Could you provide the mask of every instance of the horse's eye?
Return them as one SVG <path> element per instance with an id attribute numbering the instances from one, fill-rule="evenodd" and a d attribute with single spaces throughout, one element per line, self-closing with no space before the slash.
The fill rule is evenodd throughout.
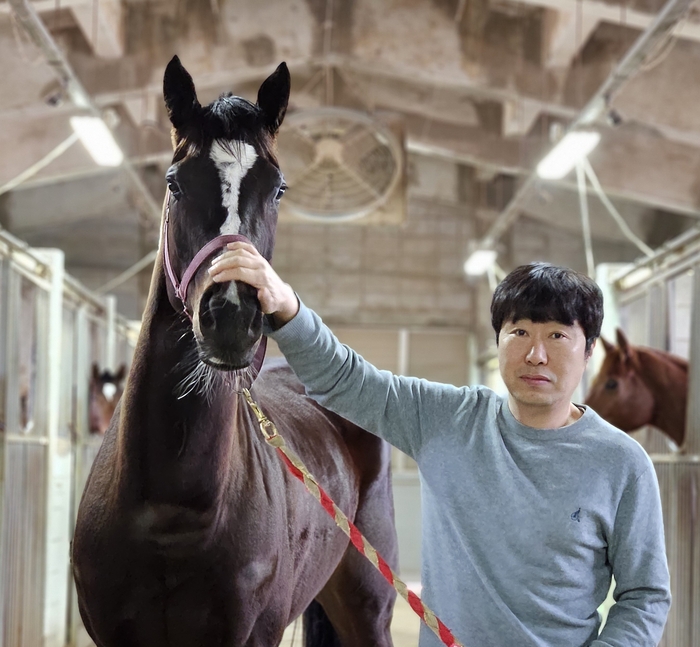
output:
<path id="1" fill-rule="evenodd" d="M 166 180 L 168 188 L 175 200 L 178 200 L 182 195 L 180 187 L 176 180 L 172 178 L 168 177 Z"/>
<path id="2" fill-rule="evenodd" d="M 613 390 L 617 388 L 618 384 L 617 380 L 613 378 L 611 378 L 606 381 L 605 385 L 605 389 L 609 390 Z"/>
<path id="3" fill-rule="evenodd" d="M 284 184 L 280 186 L 276 195 L 276 200 L 280 201 L 282 197 L 288 188 L 287 185 Z"/>

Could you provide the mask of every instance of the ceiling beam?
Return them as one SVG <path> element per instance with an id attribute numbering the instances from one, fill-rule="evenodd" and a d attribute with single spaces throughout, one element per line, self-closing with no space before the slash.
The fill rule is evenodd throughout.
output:
<path id="1" fill-rule="evenodd" d="M 88 43 L 90 44 L 95 55 L 102 58 L 121 58 L 124 54 L 124 9 L 121 0 L 101 0 L 97 2 L 92 2 L 88 4 L 74 4 L 71 8 L 76 21 Z"/>
<path id="2" fill-rule="evenodd" d="M 694 0 L 669 0 L 648 29 L 641 34 L 621 61 L 615 67 L 597 91 L 590 99 L 570 126 L 572 130 L 580 126 L 591 125 L 599 118 L 614 97 L 639 69 L 651 53 L 662 44 L 672 30 L 687 14 Z M 532 169 L 504 211 L 502 211 L 481 240 L 477 242 L 477 247 L 491 248 L 518 216 L 522 207 L 530 192 L 539 182 L 536 171 Z M 655 162 L 652 168 L 657 168 Z M 693 199 L 692 205 L 697 201 Z"/>
<path id="3" fill-rule="evenodd" d="M 656 14 L 630 8 L 627 4 L 607 2 L 600 0 L 584 0 L 581 5 L 581 13 L 585 20 L 597 20 L 634 28 L 644 31 L 649 28 L 656 18 Z M 576 0 L 513 0 L 518 4 L 548 8 L 560 12 L 575 12 Z M 677 38 L 700 42 L 700 23 L 684 20 L 676 23 L 672 30 L 673 35 Z"/>
<path id="4" fill-rule="evenodd" d="M 56 75 L 75 105 L 97 117 L 102 117 L 101 113 L 70 66 L 62 51 L 58 47 L 34 9 L 27 0 L 9 0 L 18 22 L 42 52 L 47 62 Z M 130 183 L 140 208 L 144 209 L 144 215 L 150 218 L 156 222 L 160 222 L 161 210 L 147 187 L 126 157 L 121 166 Z"/>

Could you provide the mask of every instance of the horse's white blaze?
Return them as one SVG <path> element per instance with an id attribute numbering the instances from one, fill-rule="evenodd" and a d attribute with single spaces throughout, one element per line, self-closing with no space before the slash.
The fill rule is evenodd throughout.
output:
<path id="1" fill-rule="evenodd" d="M 231 145 L 225 146 L 216 140 L 211 147 L 210 156 L 217 168 L 221 179 L 222 197 L 223 206 L 227 209 L 227 217 L 220 230 L 220 235 L 234 235 L 239 233 L 241 222 L 239 211 L 239 199 L 240 187 L 243 179 L 254 164 L 258 157 L 254 147 L 248 143 L 236 142 L 233 146 L 234 154 L 231 150 Z M 229 286 L 226 293 L 226 299 L 236 304 L 240 304 L 236 285 L 233 281 Z"/>
<path id="2" fill-rule="evenodd" d="M 103 385 L 102 390 L 103 394 L 108 401 L 112 400 L 116 394 L 117 388 L 115 384 L 107 382 Z"/>

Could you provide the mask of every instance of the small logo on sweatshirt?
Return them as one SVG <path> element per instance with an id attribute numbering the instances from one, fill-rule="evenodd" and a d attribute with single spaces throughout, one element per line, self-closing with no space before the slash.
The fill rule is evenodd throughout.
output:
<path id="1" fill-rule="evenodd" d="M 580 518 L 581 508 L 579 508 L 569 516 L 571 519 L 580 523 Z"/>

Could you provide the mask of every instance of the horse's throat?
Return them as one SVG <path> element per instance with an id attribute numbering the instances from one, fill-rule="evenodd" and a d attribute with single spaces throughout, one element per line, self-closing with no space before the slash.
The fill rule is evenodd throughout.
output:
<path id="1" fill-rule="evenodd" d="M 173 310 L 168 300 L 162 273 L 154 276 L 129 377 L 122 399 L 117 441 L 120 455 L 121 476 L 141 489 L 145 498 L 175 503 L 188 496 L 208 506 L 207 500 L 218 495 L 235 442 L 229 422 L 234 419 L 237 405 L 236 398 L 220 381 L 206 388 L 196 383 L 192 389 L 187 379 L 197 380 L 191 374 L 198 364 L 196 345 L 187 319 Z"/>

